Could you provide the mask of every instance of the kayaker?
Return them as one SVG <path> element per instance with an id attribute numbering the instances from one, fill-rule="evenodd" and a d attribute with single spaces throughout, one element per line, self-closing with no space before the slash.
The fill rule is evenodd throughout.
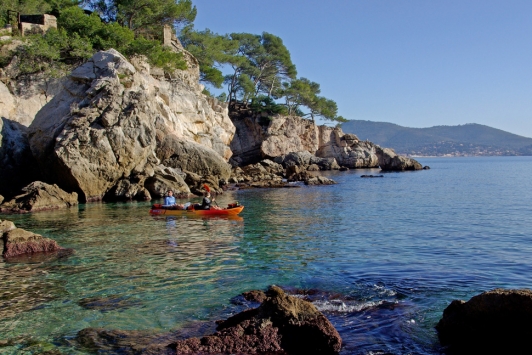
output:
<path id="1" fill-rule="evenodd" d="M 214 206 L 211 206 L 212 202 L 214 202 L 215 198 L 212 198 L 212 201 L 210 192 L 206 192 L 204 196 L 201 204 L 197 204 L 195 205 L 195 209 L 200 210 L 208 210 L 212 208 L 214 209 Z"/>
<path id="2" fill-rule="evenodd" d="M 176 205 L 176 201 L 174 195 L 173 197 L 173 192 L 172 190 L 168 190 L 167 196 L 165 197 L 164 204 L 165 207 L 168 207 Z"/>

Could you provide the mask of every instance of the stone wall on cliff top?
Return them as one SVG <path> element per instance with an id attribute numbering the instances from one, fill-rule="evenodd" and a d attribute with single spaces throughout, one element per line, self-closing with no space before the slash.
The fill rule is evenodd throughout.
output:
<path id="1" fill-rule="evenodd" d="M 235 132 L 235 128 L 228 116 L 226 106 L 202 94 L 203 86 L 199 84 L 199 66 L 194 57 L 184 53 L 190 68 L 170 75 L 150 66 L 139 57 L 129 62 L 119 53 L 112 49 L 97 53 L 86 63 L 75 69 L 63 84 L 63 89 L 39 111 L 28 130 L 28 135 L 31 151 L 45 174 L 45 181 L 56 183 L 65 190 L 78 192 L 81 202 L 101 199 L 122 179 L 142 175 L 152 176 L 156 167 L 160 165 L 160 159 L 157 155 L 157 144 L 171 137 L 175 141 L 187 143 L 187 149 L 173 160 L 186 160 L 198 150 L 211 156 L 209 168 L 202 167 L 202 161 L 188 168 L 195 169 L 200 173 L 205 170 L 221 178 L 227 178 L 231 172 L 226 161 L 233 155 L 229 146 Z"/>
<path id="2" fill-rule="evenodd" d="M 307 151 L 316 156 L 324 158 L 335 158 L 340 165 L 350 168 L 362 168 L 379 167 L 374 143 L 361 141 L 353 134 L 344 134 L 340 128 L 324 126 L 318 126 L 311 120 L 295 116 L 277 116 L 270 118 L 258 115 L 253 117 L 234 118 L 233 122 L 236 128 L 235 137 L 231 143 L 234 164 L 241 165 L 251 164 L 263 159 L 270 159 L 294 152 Z"/>

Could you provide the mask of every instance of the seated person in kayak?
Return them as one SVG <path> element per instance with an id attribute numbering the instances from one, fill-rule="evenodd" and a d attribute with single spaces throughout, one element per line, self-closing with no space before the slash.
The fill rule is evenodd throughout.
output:
<path id="1" fill-rule="evenodd" d="M 184 207 L 185 206 L 176 204 L 176 201 L 174 196 L 173 195 L 173 191 L 171 190 L 169 190 L 167 195 L 164 200 L 163 208 L 172 209 L 184 209 Z"/>
<path id="2" fill-rule="evenodd" d="M 212 198 L 211 200 L 211 196 L 210 192 L 206 192 L 201 204 L 195 204 L 194 207 L 197 210 L 204 210 L 217 209 L 221 209 L 218 207 L 210 205 L 215 201 L 215 198 Z"/>

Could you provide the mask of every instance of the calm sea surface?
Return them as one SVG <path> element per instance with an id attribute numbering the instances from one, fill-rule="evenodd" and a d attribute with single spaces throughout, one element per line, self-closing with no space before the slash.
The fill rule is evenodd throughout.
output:
<path id="1" fill-rule="evenodd" d="M 74 255 L 58 259 L 24 259 L 7 262 L 0 260 L 0 354 L 31 354 L 57 348 L 65 354 L 88 354 L 74 342 L 77 331 L 89 327 L 166 332 L 205 322 L 204 331 L 212 332 L 212 321 L 242 310 L 230 300 L 242 292 L 275 284 L 293 292 L 310 289 L 310 297 L 335 325 L 344 340 L 343 354 L 438 354 L 442 352 L 434 328 L 444 309 L 453 299 L 465 299 L 492 288 L 532 288 L 532 157 L 489 157 L 483 158 L 419 158 L 419 162 L 432 168 L 427 171 L 384 174 L 384 178 L 362 179 L 361 174 L 379 174 L 379 169 L 327 173 L 339 184 L 330 186 L 235 191 L 217 197 L 221 205 L 237 200 L 246 207 L 239 219 L 155 218 L 148 214 L 149 203 L 89 204 L 67 211 L 1 216 L 15 222 L 17 226 L 55 239 L 61 246 L 74 249 Z M 110 300 L 92 306 L 97 298 Z"/>

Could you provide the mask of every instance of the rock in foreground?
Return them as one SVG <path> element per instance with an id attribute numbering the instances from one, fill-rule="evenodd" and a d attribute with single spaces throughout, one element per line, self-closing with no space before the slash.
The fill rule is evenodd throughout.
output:
<path id="1" fill-rule="evenodd" d="M 457 354 L 498 353 L 509 353 L 530 350 L 530 340 L 532 336 L 532 290 L 512 290 L 496 289 L 476 296 L 467 301 L 454 300 L 443 312 L 443 316 L 436 327 L 440 341 L 444 345 L 449 346 L 452 351 Z"/>
<path id="2" fill-rule="evenodd" d="M 311 303 L 298 298 L 287 295 L 278 287 L 272 286 L 267 293 L 267 298 L 258 308 L 245 311 L 219 323 L 216 333 L 200 339 L 194 338 L 178 341 L 170 345 L 178 354 L 192 354 L 203 353 L 207 354 L 254 353 L 266 353 L 285 352 L 291 354 L 334 354 L 339 352 L 341 348 L 341 338 L 336 330 L 323 314 Z"/>
<path id="3" fill-rule="evenodd" d="M 68 193 L 62 190 L 56 185 L 51 185 L 38 181 L 36 181 L 22 189 L 23 194 L 17 196 L 10 201 L 4 202 L 0 207 L 0 212 L 15 213 L 21 213 L 63 208 L 74 206 L 78 204 L 78 196 L 76 192 Z"/>
<path id="4" fill-rule="evenodd" d="M 2 236 L 3 244 L 3 250 L 2 255 L 4 258 L 8 258 L 25 254 L 40 252 L 54 252 L 62 249 L 55 241 L 37 234 L 25 230 L 20 228 L 15 228 L 5 231 Z"/>
<path id="5" fill-rule="evenodd" d="M 163 334 L 144 334 L 134 331 L 116 331 L 94 328 L 88 328 L 78 332 L 77 341 L 84 347 L 89 348 L 95 352 L 100 351 L 125 354 L 159 355 L 164 354 L 199 354 L 203 355 L 226 354 L 252 354 L 273 355 L 302 354 L 337 354 L 341 348 L 341 339 L 337 331 L 322 313 L 310 302 L 285 294 L 279 287 L 273 286 L 265 294 L 254 290 L 252 297 L 256 302 L 258 296 L 263 302 L 258 308 L 246 310 L 224 321 L 218 321 L 217 332 L 207 336 L 183 339 L 179 332 Z"/>

